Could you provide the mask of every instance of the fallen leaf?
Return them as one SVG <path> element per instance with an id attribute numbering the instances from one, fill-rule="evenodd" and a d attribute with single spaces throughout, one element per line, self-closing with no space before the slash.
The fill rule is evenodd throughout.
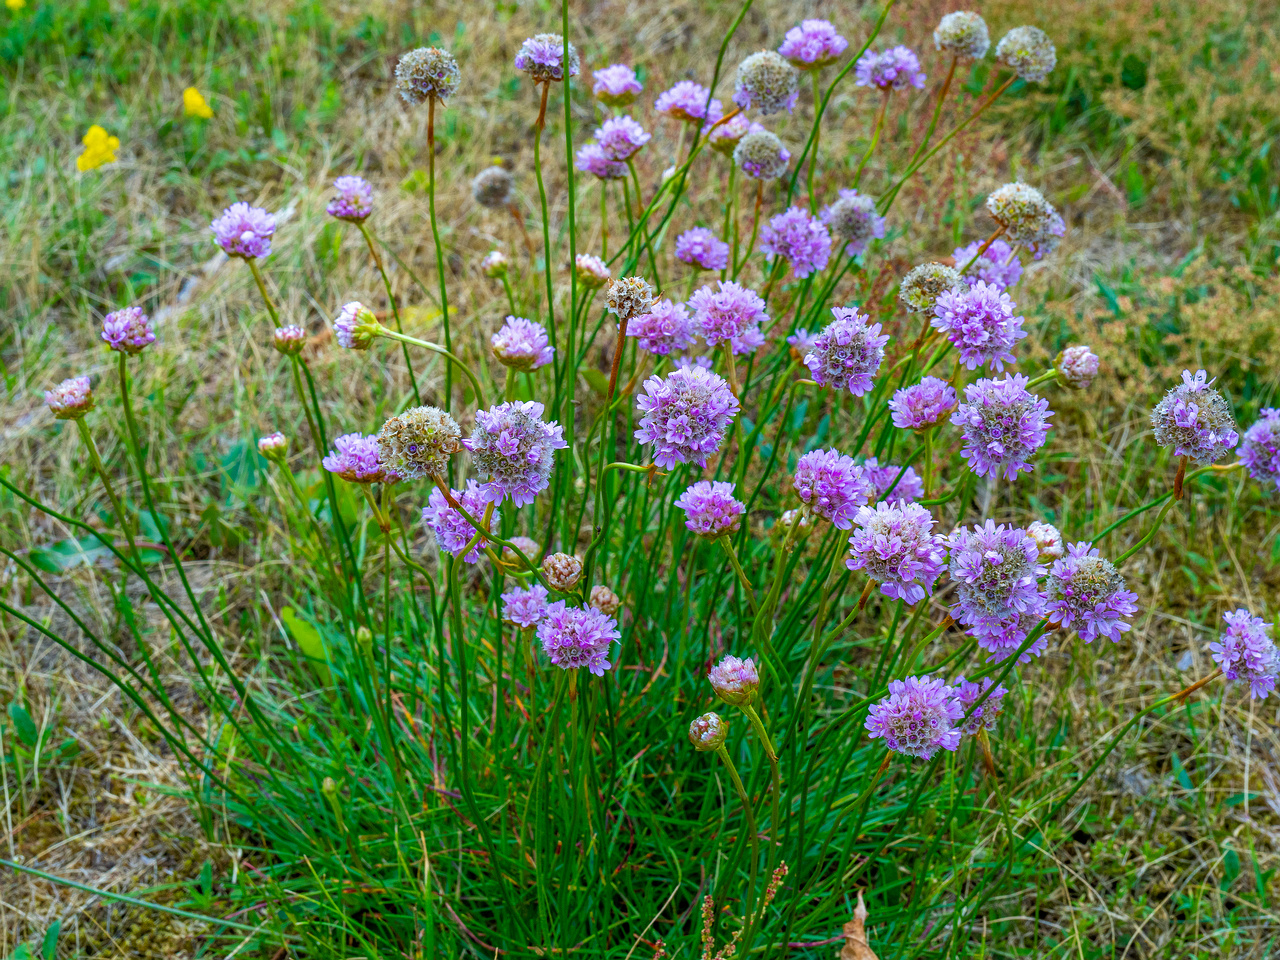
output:
<path id="1" fill-rule="evenodd" d="M 870 948 L 866 937 L 865 923 L 868 913 L 860 890 L 853 918 L 843 926 L 845 942 L 841 949 L 838 960 L 880 960 Z"/>

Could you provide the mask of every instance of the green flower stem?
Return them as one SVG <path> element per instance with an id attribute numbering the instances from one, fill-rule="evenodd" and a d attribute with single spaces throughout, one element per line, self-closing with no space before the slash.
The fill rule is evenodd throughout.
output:
<path id="1" fill-rule="evenodd" d="M 1117 566 L 1123 563 L 1134 555 L 1151 541 L 1162 525 L 1168 513 L 1177 500 L 1171 495 L 1164 504 L 1152 525 L 1144 536 L 1128 550 L 1123 553 L 1114 561 Z"/>
<path id="2" fill-rule="evenodd" d="M 780 814 L 781 783 L 780 778 L 780 767 L 778 754 L 757 711 L 750 702 L 741 707 L 759 738 L 764 749 L 770 766 L 771 784 L 770 796 L 771 810 L 770 849 L 776 853 L 779 849 L 777 838 L 783 826 Z M 769 860 L 771 868 L 776 858 L 771 854 Z"/>
<path id="3" fill-rule="evenodd" d="M 754 589 L 740 563 L 729 536 L 721 536 L 717 538 L 725 552 L 737 576 L 752 616 L 754 617 L 757 611 L 757 607 L 754 594 Z"/>
<path id="4" fill-rule="evenodd" d="M 141 567 L 141 560 L 131 526 L 104 466 L 91 432 L 83 417 L 77 417 L 75 423 L 79 434 L 89 454 L 92 467 L 98 475 L 112 507 L 118 525 L 125 538 L 135 562 Z"/>
<path id="5" fill-rule="evenodd" d="M 726 768 L 742 805 L 752 852 L 750 872 L 751 876 L 750 891 L 754 894 L 755 880 L 759 862 L 759 833 L 755 816 L 750 799 L 736 768 L 725 746 L 721 743 L 716 752 Z"/>
<path id="6" fill-rule="evenodd" d="M 882 132 L 884 120 L 891 92 L 887 88 L 883 94 L 882 101 L 874 121 L 871 138 L 865 151 L 855 170 L 854 181 L 855 190 L 859 184 L 861 176 L 865 166 L 878 144 Z M 816 137 L 815 139 L 815 154 L 816 152 Z"/>
<path id="7" fill-rule="evenodd" d="M 509 402 L 514 401 L 516 397 L 517 379 L 517 371 L 510 367 L 507 367 L 504 385 L 504 393 L 503 398 L 505 402 Z"/>
<path id="8" fill-rule="evenodd" d="M 731 162 L 727 186 L 724 221 L 722 238 L 731 245 L 731 254 L 725 268 L 720 271 L 720 278 L 723 282 L 727 277 L 729 268 L 737 260 L 738 248 L 738 234 L 737 221 L 735 216 L 737 203 L 736 176 L 737 164 Z"/>
<path id="9" fill-rule="evenodd" d="M 807 175 L 807 188 L 810 212 L 816 214 L 817 210 L 817 199 L 814 187 L 814 179 L 819 157 L 820 125 L 815 123 L 812 138 L 812 155 L 809 160 Z M 814 111 L 817 115 L 821 102 L 820 72 L 817 68 L 809 71 L 812 83 Z"/>
<path id="10" fill-rule="evenodd" d="M 437 353 L 444 356 L 460 369 L 467 377 L 475 393 L 478 405 L 482 408 L 488 407 L 482 387 L 474 374 L 447 346 L 443 346 L 408 335 L 393 331 L 385 327 L 380 327 L 377 335 L 421 347 Z"/>
<path id="11" fill-rule="evenodd" d="M 274 326 L 278 328 L 281 324 L 279 315 L 272 299 L 267 290 L 263 276 L 255 258 L 245 258 Z"/>
<path id="12" fill-rule="evenodd" d="M 661 283 L 655 253 L 652 244 L 652 234 L 647 230 L 642 230 L 641 236 L 649 256 L 655 289 L 661 289 Z M 643 208 L 642 191 L 637 172 L 632 158 L 628 158 L 626 164 L 631 175 L 635 191 L 637 208 Z"/>
<path id="13" fill-rule="evenodd" d="M 381 257 L 377 249 L 370 231 L 365 221 L 359 220 L 357 225 L 366 242 L 371 255 L 382 278 L 397 331 L 403 333 L 402 321 L 398 308 L 397 300 L 393 292 L 392 287 Z M 409 377 L 412 391 L 416 405 L 422 405 L 422 403 L 407 346 L 402 344 L 402 351 Z"/>
<path id="14" fill-rule="evenodd" d="M 932 487 L 933 471 L 933 426 L 922 431 L 922 437 L 924 453 L 923 499 L 928 501 Z"/>
<path id="15" fill-rule="evenodd" d="M 428 195 L 429 215 L 434 247 L 439 288 L 440 304 L 445 350 L 452 352 L 451 332 L 448 311 L 448 301 L 443 249 L 440 238 L 436 210 L 435 143 L 434 127 L 436 98 L 432 95 L 428 100 L 427 149 L 428 157 Z M 452 398 L 452 370 L 446 366 L 444 401 L 445 410 L 450 410 Z"/>
<path id="16" fill-rule="evenodd" d="M 518 313 L 508 275 L 505 270 L 502 274 L 501 279 L 508 302 L 509 308 L 512 315 L 516 315 Z"/>
<path id="17" fill-rule="evenodd" d="M 947 503 L 953 499 L 964 489 L 965 481 L 971 472 L 971 466 L 967 463 L 965 467 L 953 482 L 951 491 L 943 496 L 935 499 L 928 499 L 919 501 L 922 506 L 935 506 Z"/>
<path id="18" fill-rule="evenodd" d="M 307 518 L 313 533 L 324 556 L 327 570 L 331 578 L 335 568 L 333 558 L 329 550 L 327 541 L 315 517 L 311 511 L 304 492 L 299 484 L 295 475 L 285 460 L 281 459 L 277 464 L 279 472 L 284 474 L 290 489 L 302 512 Z"/>
<path id="19" fill-rule="evenodd" d="M 1057 378 L 1057 371 L 1052 367 L 1044 371 L 1029 381 L 1028 388 L 1034 387 L 1053 380 Z"/>

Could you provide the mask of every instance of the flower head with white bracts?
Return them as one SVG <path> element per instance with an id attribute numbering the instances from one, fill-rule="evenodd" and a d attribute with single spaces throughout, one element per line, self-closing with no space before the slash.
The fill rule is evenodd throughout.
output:
<path id="1" fill-rule="evenodd" d="M 515 180 L 511 172 L 499 164 L 492 164 L 479 172 L 472 181 L 471 187 L 473 199 L 482 206 L 491 209 L 503 209 L 511 203 Z"/>
<path id="2" fill-rule="evenodd" d="M 554 349 L 550 344 L 546 330 L 540 324 L 522 317 L 508 316 L 502 327 L 490 337 L 494 355 L 501 363 L 515 370 L 530 371 L 550 363 L 553 359 Z"/>
<path id="3" fill-rule="evenodd" d="M 1113 564 L 1101 556 L 1099 551 L 1086 541 L 1068 545 L 1066 555 L 1053 563 L 1046 584 L 1048 599 L 1046 617 L 1064 629 L 1075 630 L 1086 643 L 1102 636 L 1118 644 L 1123 633 L 1131 629 L 1128 619 L 1138 612 L 1137 595 L 1128 590 L 1124 579 Z"/>
<path id="4" fill-rule="evenodd" d="M 1029 83 L 1043 81 L 1056 65 L 1056 49 L 1047 34 L 1041 29 L 1031 26 L 1022 26 L 1011 29 L 996 46 L 995 57 L 997 61 L 1013 70 L 1019 78 Z"/>
<path id="5" fill-rule="evenodd" d="M 696 750 L 700 752 L 712 752 L 720 749 L 726 740 L 728 731 L 728 723 L 717 714 L 712 711 L 696 718 L 691 722 L 688 733 L 689 740 Z"/>
<path id="6" fill-rule="evenodd" d="M 633 68 L 623 64 L 614 64 L 593 72 L 593 95 L 606 106 L 617 107 L 626 106 L 633 102 L 643 89 Z"/>
<path id="7" fill-rule="evenodd" d="M 846 242 L 845 249 L 846 256 L 854 256 L 864 253 L 873 239 L 881 239 L 885 236 L 886 218 L 878 214 L 874 198 L 861 194 L 855 189 L 841 189 L 838 194 L 839 200 L 821 209 L 820 216 L 835 237 Z"/>
<path id="8" fill-rule="evenodd" d="M 955 268 L 936 262 L 917 265 L 902 280 L 899 290 L 899 300 L 909 312 L 922 312 L 931 314 L 939 297 L 946 291 L 960 288 L 963 284 L 963 280 Z"/>
<path id="9" fill-rule="evenodd" d="M 861 86 L 873 86 L 883 91 L 901 90 L 911 86 L 922 90 L 927 76 L 920 68 L 919 60 L 914 51 L 905 46 L 898 45 L 879 53 L 868 49 L 855 64 L 855 84 Z"/>
<path id="10" fill-rule="evenodd" d="M 457 61 L 448 51 L 434 47 L 422 47 L 408 52 L 401 56 L 395 68 L 395 84 L 403 99 L 410 104 L 417 105 L 432 100 L 445 101 L 455 93 L 460 83 L 460 71 Z"/>
<path id="11" fill-rule="evenodd" d="M 889 682 L 889 695 L 871 706 L 865 725 L 872 739 L 883 739 L 886 747 L 893 752 L 926 760 L 930 759 L 941 749 L 955 751 L 960 745 L 961 731 L 953 725 L 964 717 L 964 709 L 955 696 L 955 691 L 940 678 L 926 676 L 914 676 Z"/>
<path id="12" fill-rule="evenodd" d="M 758 130 L 752 130 L 740 138 L 733 150 L 734 161 L 743 172 L 753 179 L 764 180 L 778 179 L 785 172 L 791 155 L 776 135 L 762 128 Z"/>
<path id="13" fill-rule="evenodd" d="M 505 254 L 498 250 L 492 250 L 483 257 L 480 264 L 481 270 L 487 277 L 494 279 L 500 279 L 506 276 L 508 268 L 508 260 Z"/>
<path id="14" fill-rule="evenodd" d="M 726 156 L 732 156 L 739 141 L 749 133 L 766 131 L 762 125 L 749 119 L 746 114 L 738 113 L 722 123 L 715 123 L 705 128 L 708 144 L 712 150 Z"/>
<path id="15" fill-rule="evenodd" d="M 1273 625 L 1241 608 L 1223 615 L 1226 626 L 1218 641 L 1210 644 L 1213 660 L 1220 666 L 1227 680 L 1247 685 L 1252 699 L 1265 699 L 1275 688 L 1280 671 L 1280 653 L 1271 637 Z"/>
<path id="16" fill-rule="evenodd" d="M 236 202 L 227 207 L 219 217 L 213 220 L 210 226 L 215 242 L 227 255 L 247 259 L 265 258 L 271 251 L 271 240 L 276 228 L 276 220 L 273 214 L 244 202 Z"/>
<path id="17" fill-rule="evenodd" d="M 812 350 L 803 360 L 817 384 L 840 390 L 847 390 L 854 396 L 862 396 L 871 390 L 874 378 L 881 366 L 889 336 L 881 333 L 882 325 L 868 323 L 868 319 L 855 308 L 833 307 L 831 311 L 835 319 L 817 336 Z"/>
<path id="18" fill-rule="evenodd" d="M 532 503 L 538 494 L 548 486 L 555 450 L 567 448 L 562 427 L 558 422 L 546 423 L 541 419 L 544 405 L 536 401 L 513 401 L 499 404 L 486 411 L 476 412 L 474 433 L 461 443 L 471 452 L 473 463 L 485 482 L 481 487 L 485 500 L 497 504 L 509 496 L 517 507 Z"/>
<path id="19" fill-rule="evenodd" d="M 539 584 L 532 584 L 527 588 L 514 590 L 501 594 L 503 609 L 502 621 L 527 629 L 537 626 L 546 616 L 548 604 L 548 590 Z"/>
<path id="20" fill-rule="evenodd" d="M 799 76 L 796 67 L 780 54 L 773 51 L 761 51 L 747 57 L 738 65 L 733 102 L 743 110 L 755 109 L 764 115 L 781 112 L 791 112 L 798 98 Z"/>
<path id="21" fill-rule="evenodd" d="M 676 303 L 665 297 L 652 305 L 647 313 L 631 318 L 627 331 L 627 336 L 637 338 L 638 347 L 655 355 L 665 355 L 688 348 L 695 342 L 696 326 L 685 305 Z"/>
<path id="22" fill-rule="evenodd" d="M 257 442 L 257 449 L 260 455 L 270 461 L 279 465 L 285 463 L 289 439 L 282 433 L 277 431 L 260 437 Z"/>
<path id="23" fill-rule="evenodd" d="M 730 534 L 738 530 L 746 507 L 734 497 L 735 484 L 724 481 L 703 481 L 696 482 L 686 489 L 673 505 L 684 511 L 686 517 L 685 528 L 701 537 L 713 540 Z"/>
<path id="24" fill-rule="evenodd" d="M 1022 327 L 1023 317 L 1014 315 L 1015 302 L 1002 289 L 979 281 L 976 285 L 943 291 L 936 301 L 931 326 L 945 332 L 948 340 L 956 347 L 960 362 L 970 371 L 986 364 L 999 373 L 1006 363 L 1017 362 L 1012 349 L 1026 334 Z"/>
<path id="25" fill-rule="evenodd" d="M 608 267 L 601 258 L 588 254 L 577 254 L 575 258 L 575 271 L 578 282 L 590 289 L 598 288 L 608 282 L 611 278 L 611 273 Z"/>
<path id="26" fill-rule="evenodd" d="M 1175 456 L 1185 456 L 1199 465 L 1211 464 L 1231 451 L 1237 444 L 1239 437 L 1228 403 L 1218 391 L 1213 389 L 1205 371 L 1199 369 L 1193 376 L 1189 370 L 1183 370 L 1181 384 L 1171 389 L 1153 410 L 1151 420 L 1156 441 L 1160 446 L 1171 447 Z"/>
<path id="27" fill-rule="evenodd" d="M 999 380 L 982 379 L 965 387 L 965 399 L 951 417 L 951 423 L 961 427 L 965 444 L 961 452 L 975 474 L 986 477 L 1002 476 L 1006 480 L 1014 480 L 1020 471 L 1032 471 L 1029 459 L 1046 441 L 1049 429 L 1048 418 L 1054 415 L 1045 400 L 1028 391 L 1029 379 L 1020 373 Z"/>
<path id="28" fill-rule="evenodd" d="M 1054 365 L 1060 382 L 1073 389 L 1087 389 L 1097 375 L 1101 359 L 1086 345 L 1075 345 L 1062 350 L 1055 359 Z"/>
<path id="29" fill-rule="evenodd" d="M 798 69 L 807 71 L 820 69 L 835 62 L 848 47 L 848 40 L 839 34 L 835 27 L 829 21 L 820 19 L 805 19 L 798 25 L 788 29 L 778 52 Z"/>
<path id="30" fill-rule="evenodd" d="M 1013 182 L 999 187 L 987 196 L 986 209 L 1010 240 L 1027 246 L 1037 259 L 1053 249 L 1065 232 L 1065 225 L 1060 214 L 1040 191 L 1022 182 Z"/>
<path id="31" fill-rule="evenodd" d="M 738 413 L 739 403 L 726 381 L 718 375 L 700 366 L 678 368 L 664 377 L 652 376 L 643 383 L 644 393 L 637 397 L 636 404 L 642 418 L 634 435 L 641 443 L 654 445 L 653 462 L 664 469 L 671 469 L 678 463 L 692 463 L 705 468 L 708 457 L 717 451 L 734 416 Z"/>
<path id="32" fill-rule="evenodd" d="M 940 424 L 957 406 L 957 394 L 947 381 L 931 376 L 925 376 L 919 383 L 897 390 L 888 404 L 894 425 L 902 429 L 925 430 Z"/>
<path id="33" fill-rule="evenodd" d="M 850 529 L 858 509 L 870 502 L 875 489 L 864 468 L 850 458 L 833 449 L 812 451 L 801 456 L 797 462 L 794 478 L 794 485 L 797 495 L 812 515 L 830 521 L 837 529 Z"/>
<path id="34" fill-rule="evenodd" d="M 547 604 L 545 615 L 537 625 L 537 637 L 551 663 L 566 670 L 586 667 L 594 676 L 601 676 L 612 666 L 607 657 L 612 642 L 621 638 L 616 621 L 593 607 L 568 607 L 564 600 Z"/>
<path id="35" fill-rule="evenodd" d="M 747 706 L 754 700 L 759 691 L 759 679 L 756 667 L 752 659 L 748 658 L 744 660 L 731 655 L 726 655 L 708 672 L 708 679 L 717 696 L 724 702 L 734 706 Z"/>
<path id="36" fill-rule="evenodd" d="M 770 219 L 760 231 L 760 249 L 770 261 L 773 256 L 779 256 L 791 263 L 793 277 L 802 279 L 826 267 L 831 247 L 831 236 L 825 224 L 802 208 L 794 206 Z"/>
<path id="37" fill-rule="evenodd" d="M 871 579 L 879 583 L 882 595 L 913 605 L 932 594 L 935 582 L 945 569 L 946 539 L 932 532 L 936 522 L 928 510 L 918 504 L 898 500 L 892 504 L 881 502 L 874 506 L 860 507 L 854 518 L 856 529 L 849 541 L 849 556 L 845 565 L 851 570 L 864 570 Z"/>
<path id="38" fill-rule="evenodd" d="M 968 681 L 963 676 L 957 677 L 954 688 L 956 696 L 966 714 L 982 699 L 982 703 L 962 723 L 960 728 L 963 735 L 976 735 L 980 729 L 994 729 L 1003 707 L 1003 698 L 1010 692 L 1003 686 L 998 686 L 984 699 L 981 698 L 993 687 L 994 681 L 991 677 L 982 678 L 979 682 Z"/>
<path id="39" fill-rule="evenodd" d="M 478 563 L 482 553 L 489 545 L 489 538 L 481 536 L 468 552 L 466 547 L 477 536 L 477 531 L 459 510 L 455 509 L 440 489 L 434 487 L 430 493 L 427 506 L 422 509 L 422 520 L 432 531 L 440 548 L 456 558 L 467 552 L 463 560 L 468 563 Z M 451 491 L 452 498 L 469 514 L 478 519 L 483 513 L 488 503 L 475 480 L 469 478 L 463 491 Z M 491 529 L 499 523 L 499 514 L 496 510 L 490 520 Z"/>
<path id="40" fill-rule="evenodd" d="M 1039 561 L 1039 547 L 1025 530 L 988 521 L 983 524 L 957 530 L 947 539 L 950 550 L 950 577 L 957 587 L 952 616 L 980 640 L 986 637 L 1000 638 L 1007 632 L 1008 624 L 1024 614 L 1042 611 L 1044 603 L 1036 581 L 1045 572 Z"/>
<path id="41" fill-rule="evenodd" d="M 1265 408 L 1260 411 L 1258 420 L 1245 432 L 1240 448 L 1239 458 L 1253 479 L 1276 491 L 1280 491 L 1280 409 Z"/>
<path id="42" fill-rule="evenodd" d="M 933 34 L 936 50 L 951 53 L 956 56 L 974 60 L 983 59 L 990 46 L 988 27 L 982 17 L 975 13 L 964 11 L 956 11 L 943 16 Z"/>
<path id="43" fill-rule="evenodd" d="M 444 475 L 450 457 L 460 449 L 461 429 L 452 416 L 439 408 L 427 406 L 409 408 L 403 413 L 388 419 L 377 436 L 379 460 L 403 479 L 419 479 L 425 477 L 440 477 Z"/>
<path id="44" fill-rule="evenodd" d="M 703 227 L 695 227 L 679 235 L 676 240 L 675 253 L 677 260 L 704 270 L 722 270 L 727 268 L 730 248 L 728 243 L 719 239 L 710 229 Z"/>
<path id="45" fill-rule="evenodd" d="M 1038 549 L 1038 558 L 1042 563 L 1064 557 L 1064 544 L 1061 532 L 1054 526 L 1045 522 L 1037 521 L 1030 524 L 1026 529 L 1027 534 L 1036 542 Z"/>

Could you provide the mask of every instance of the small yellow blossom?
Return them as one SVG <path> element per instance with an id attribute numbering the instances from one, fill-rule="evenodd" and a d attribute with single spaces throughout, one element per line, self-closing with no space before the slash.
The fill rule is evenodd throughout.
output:
<path id="1" fill-rule="evenodd" d="M 82 172 L 95 169 L 105 164 L 116 162 L 115 151 L 120 147 L 120 141 L 117 137 L 109 135 L 103 127 L 95 124 L 90 127 L 82 141 L 86 149 L 78 157 L 76 163 L 78 170 Z"/>
<path id="2" fill-rule="evenodd" d="M 197 89 L 192 86 L 183 90 L 183 107 L 186 116 L 194 116 L 206 119 L 212 118 L 214 114 L 212 109 Z"/>
<path id="3" fill-rule="evenodd" d="M 26 0 L 5 0 L 5 5 L 11 12 L 16 12 L 22 9 L 26 6 Z"/>

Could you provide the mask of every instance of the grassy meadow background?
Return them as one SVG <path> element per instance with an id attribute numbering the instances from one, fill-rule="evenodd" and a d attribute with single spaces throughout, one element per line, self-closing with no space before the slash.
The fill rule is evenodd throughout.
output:
<path id="1" fill-rule="evenodd" d="M 335 432 L 372 429 L 395 410 L 409 382 L 398 350 L 378 368 L 340 356 L 326 323 L 347 299 L 385 307 L 381 283 L 355 233 L 324 215 L 332 177 L 360 171 L 379 189 L 374 221 L 409 329 L 431 332 L 438 317 L 425 189 L 425 113 L 405 110 L 388 83 L 399 53 L 439 41 L 459 57 L 464 83 L 437 126 L 439 202 L 457 343 L 483 368 L 488 335 L 507 311 L 501 287 L 480 275 L 479 258 L 496 246 L 518 261 L 525 245 L 515 221 L 472 204 L 469 180 L 497 157 L 517 174 L 519 203 L 537 236 L 530 128 L 538 103 L 509 65 L 523 37 L 559 26 L 559 7 L 540 3 L 111 2 L 30 0 L 0 13 L 0 345 L 6 387 L 0 412 L 0 472 L 75 516 L 91 513 L 99 496 L 72 430 L 45 410 L 42 390 L 78 372 L 114 375 L 97 335 L 105 311 L 136 302 L 157 318 L 158 341 L 134 369 L 139 409 L 172 526 L 234 663 L 247 674 L 290 661 L 291 641 L 273 611 L 298 600 L 290 546 L 256 436 L 280 428 L 306 450 L 305 429 L 249 273 L 215 250 L 207 224 L 230 201 L 246 200 L 282 214 L 267 272 L 287 316 L 313 334 L 307 349 Z M 1276 400 L 1280 311 L 1280 4 L 1170 0 L 991 0 L 975 5 L 996 36 L 1020 23 L 1040 24 L 1058 44 L 1059 66 L 1042 87 L 1017 87 L 903 191 L 868 289 L 881 295 L 912 265 L 984 234 L 979 205 L 989 189 L 1016 176 L 1044 189 L 1069 223 L 1060 253 L 1030 268 L 1017 293 L 1035 356 L 1051 357 L 1068 340 L 1092 344 L 1104 371 L 1089 392 L 1057 395 L 1053 455 L 1017 486 L 1018 508 L 1061 521 L 1064 511 L 1098 508 L 1065 496 L 1081 476 L 1126 508 L 1166 489 L 1173 468 L 1149 444 L 1146 409 L 1185 366 L 1217 375 L 1243 426 Z M 1045 870 L 999 905 L 1010 919 L 975 957 L 1264 958 L 1280 954 L 1280 705 L 1223 696 L 1219 685 L 1189 709 L 1151 718 L 1110 757 Z M 0 702 L 20 705 L 39 731 L 40 758 L 6 711 L 0 855 L 85 884 L 208 913 L 228 913 L 261 900 L 258 854 L 206 841 L 181 797 L 175 760 L 109 684 L 15 621 L 0 616 Z M 1007 708 L 1030 733 L 1012 761 L 1068 779 L 1089 765 L 1091 748 L 1149 702 L 1208 671 L 1207 645 L 1224 610 L 1242 606 L 1272 618 L 1280 597 L 1280 511 L 1257 485 L 1233 474 L 1215 499 L 1195 498 L 1125 573 L 1144 608 L 1123 645 L 1050 653 Z M 115 903 L 0 868 L 0 956 L 36 955 L 56 920 L 58 957 L 225 957 L 200 924 Z M 738 6 L 694 0 L 657 4 L 598 0 L 578 4 L 572 34 L 588 69 L 621 60 L 642 68 L 646 101 L 681 78 L 709 79 L 714 54 Z M 117 632 L 126 609 L 90 566 L 61 563 L 70 530 L 0 493 L 0 536 L 11 549 L 42 551 L 60 588 Z M 884 33 L 919 50 L 931 80 L 886 132 L 887 150 L 911 151 L 942 73 L 928 37 L 953 0 L 898 0 Z M 857 46 L 879 7 L 756 0 L 725 58 L 730 66 L 806 16 L 831 17 Z M 856 163 L 877 102 L 844 86 L 821 136 L 824 154 Z M 118 162 L 81 174 L 74 162 L 91 123 L 120 138 Z M 652 184 L 675 148 L 675 125 L 647 120 L 655 141 L 637 157 L 642 179 Z M 99 398 L 98 440 L 109 463 L 124 456 L 116 395 Z M 0 590 L 13 604 L 51 618 L 54 611 L 13 567 L 0 570 Z M 174 657 L 164 679 L 176 702 L 200 710 L 192 681 Z M 196 85 L 215 111 L 208 121 L 183 117 L 182 89 Z M 773 129 L 792 145 L 810 123 L 805 90 L 794 119 Z M 564 223 L 564 171 L 549 174 L 553 231 Z M 695 191 L 689 216 L 719 217 L 715 190 Z M 584 126 L 594 116 L 585 89 L 575 88 L 572 110 Z M 235 956 L 281 958 L 275 947 L 248 943 Z M 962 79 L 971 99 L 988 81 L 982 66 Z M 419 382 L 437 383 L 443 368 L 420 361 Z M 305 486 L 319 483 L 315 462 L 296 467 Z M 588 213 L 598 195 L 580 184 Z"/>

